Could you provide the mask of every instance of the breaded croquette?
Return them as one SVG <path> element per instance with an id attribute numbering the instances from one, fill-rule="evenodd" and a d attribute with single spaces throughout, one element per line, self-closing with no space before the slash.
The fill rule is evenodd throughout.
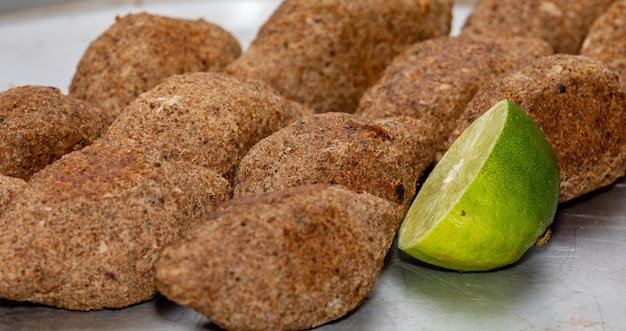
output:
<path id="1" fill-rule="evenodd" d="M 238 169 L 234 183 L 234 196 L 242 196 L 310 184 L 322 183 L 327 184 L 340 184 L 357 193 L 366 192 L 387 200 L 395 207 L 398 225 L 402 219 L 416 191 L 416 185 L 419 178 L 433 161 L 433 145 L 426 132 L 417 120 L 409 118 L 390 118 L 377 121 L 369 120 L 353 114 L 332 112 L 306 117 L 275 133 L 256 144 L 243 158 Z"/>
<path id="2" fill-rule="evenodd" d="M 421 40 L 446 35 L 450 32 L 452 0 L 329 0 L 325 1 L 285 0 L 261 28 L 247 51 L 238 59 L 226 67 L 226 71 L 239 77 L 256 78 L 266 81 L 286 97 L 309 106 L 316 112 L 353 112 L 366 88 L 373 84 L 390 61 L 406 47 Z"/>
<path id="3" fill-rule="evenodd" d="M 477 37 L 486 37 L 491 39 L 508 38 L 513 36 L 537 38 L 547 41 L 557 53 L 578 54 L 582 43 L 590 27 L 597 17 L 601 15 L 615 0 L 523 0 L 477 0 L 462 29 L 461 34 Z"/>
<path id="4" fill-rule="evenodd" d="M 281 96 L 263 82 L 253 80 L 243 81 L 225 74 L 196 72 L 172 76 L 153 89 L 145 93 L 128 106 L 128 110 L 111 125 L 104 139 L 130 139 L 148 148 L 155 149 L 172 160 L 184 160 L 210 168 L 227 179 L 232 180 L 235 170 L 244 154 L 258 141 L 299 118 L 313 112 L 307 108 Z"/>
<path id="5" fill-rule="evenodd" d="M 394 59 L 384 72 L 380 80 L 364 94 L 355 113 L 370 119 L 388 118 L 395 116 L 407 116 L 419 119 L 431 129 L 425 132 L 434 140 L 437 150 L 443 151 L 445 143 L 455 127 L 455 121 L 468 103 L 481 86 L 503 73 L 540 56 L 549 55 L 554 52 L 547 43 L 539 39 L 517 38 L 479 41 L 464 37 L 450 37 L 446 36 L 423 41 L 410 47 Z"/>
<path id="6" fill-rule="evenodd" d="M 626 89 L 626 1 L 617 1 L 602 15 L 597 19 L 591 27 L 583 44 L 581 50 L 581 55 L 587 56 L 601 61 L 605 63 L 620 76 L 623 85 Z"/>
<path id="7" fill-rule="evenodd" d="M 181 19 L 144 13 L 139 13 L 117 17 L 115 23 L 90 44 L 81 57 L 69 88 L 70 95 L 98 106 L 113 118 L 117 117 L 130 102 L 142 93 L 152 88 L 171 75 L 197 71 L 220 71 L 223 67 L 237 58 L 241 53 L 240 45 L 233 35 L 216 25 L 202 20 L 193 20 Z"/>
<path id="8" fill-rule="evenodd" d="M 93 310 L 105 308 L 121 308 L 150 299 L 155 296 L 154 265 L 158 255 L 164 247 L 179 239 L 195 220 L 207 215 L 212 207 L 230 197 L 230 185 L 225 179 L 207 169 L 185 162 L 172 162 L 137 145 L 99 141 L 79 151 L 71 153 L 36 174 L 20 194 L 15 197 L 0 217 L 0 298 L 32 302 L 74 310 Z"/>
<path id="9" fill-rule="evenodd" d="M 109 123 L 109 119 L 103 111 L 85 102 L 63 94 L 58 88 L 32 85 L 13 88 L 0 93 L 0 174 L 27 180 L 36 172 L 70 152 L 80 149 L 90 144 L 100 136 L 106 129 Z"/>
<path id="10" fill-rule="evenodd" d="M 188 306 L 208 317 L 210 321 L 228 330 L 297 330 L 308 329 L 339 318 L 353 309 L 360 303 L 375 284 L 394 236 L 390 205 L 384 200 L 365 193 L 357 194 L 339 185 L 318 184 L 287 189 L 233 199 L 219 206 L 216 211 L 195 224 L 180 241 L 165 249 L 157 264 L 157 285 L 160 293 L 179 304 Z"/>

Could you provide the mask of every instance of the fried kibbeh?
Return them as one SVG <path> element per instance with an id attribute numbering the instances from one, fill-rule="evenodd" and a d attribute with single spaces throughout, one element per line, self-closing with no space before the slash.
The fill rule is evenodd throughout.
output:
<path id="1" fill-rule="evenodd" d="M 36 174 L 0 217 L 0 298 L 18 301 L 26 301 L 73 310 L 95 310 L 105 308 L 121 308 L 150 299 L 156 294 L 154 265 L 162 248 L 179 239 L 195 219 L 205 216 L 214 205 L 230 197 L 230 183 L 208 169 L 185 162 L 172 162 L 157 154 L 150 154 L 142 147 L 128 143 L 107 143 L 99 141 L 79 151 L 71 153 Z"/>
<path id="2" fill-rule="evenodd" d="M 626 1 L 616 1 L 609 9 L 597 19 L 591 27 L 583 44 L 581 50 L 581 55 L 587 56 L 601 61 L 605 63 L 620 76 L 623 85 L 626 86 Z"/>
<path id="3" fill-rule="evenodd" d="M 82 148 L 90 144 L 100 136 L 106 129 L 109 123 L 108 119 L 103 111 L 85 102 L 63 94 L 60 90 L 54 87 L 28 85 L 9 89 L 0 93 L 0 174 L 13 177 L 29 180 L 32 175 L 47 165 L 55 161 L 65 154 Z"/>
<path id="4" fill-rule="evenodd" d="M 312 113 L 310 109 L 283 97 L 262 81 L 250 80 L 244 81 L 222 73 L 196 72 L 172 76 L 156 87 L 137 98 L 128 108 L 110 127 L 104 139 L 130 139 L 141 145 L 157 150 L 172 160 L 183 160 L 210 168 L 231 181 L 239 161 L 249 149 L 258 141 L 297 119 Z"/>
<path id="5" fill-rule="evenodd" d="M 169 76 L 186 72 L 203 71 L 221 71 L 225 65 L 236 59 L 241 53 L 241 46 L 235 37 L 221 27 L 201 19 L 195 20 L 181 19 L 144 13 L 139 13 L 116 17 L 116 22 L 94 40 L 90 44 L 80 59 L 69 88 L 70 95 L 96 105 L 104 110 L 113 118 L 117 117 L 130 102 L 142 93 L 152 88 Z"/>
<path id="6" fill-rule="evenodd" d="M 27 183 L 23 179 L 7 176 L 0 175 L 0 215 L 5 210 L 13 198 L 19 194 L 25 187 Z"/>
<path id="7" fill-rule="evenodd" d="M 398 116 L 406 116 L 416 118 L 433 127 L 427 133 L 432 136 L 438 150 L 442 150 L 449 136 L 455 128 L 455 121 L 480 87 L 497 76 L 538 57 L 552 54 L 553 50 L 544 40 L 525 38 L 510 38 L 502 40 L 480 41 L 464 37 L 445 36 L 424 41 L 411 46 L 395 58 L 385 70 L 380 80 L 370 88 L 364 94 L 355 113 L 370 119 L 377 119 Z"/>
<path id="8" fill-rule="evenodd" d="M 394 236 L 392 216 L 388 214 L 390 207 L 387 201 L 368 194 L 358 194 L 338 185 L 317 184 L 275 191 L 233 199 L 219 206 L 215 212 L 196 224 L 180 241 L 165 249 L 157 264 L 157 285 L 160 293 L 179 304 L 190 307 L 208 317 L 210 321 L 228 330 L 299 330 L 311 328 L 339 318 L 356 307 L 375 284 Z"/>
<path id="9" fill-rule="evenodd" d="M 515 36 L 521 37 L 538 38 L 546 41 L 552 46 L 556 53 L 578 54 L 583 41 L 591 25 L 615 0 L 527 0 L 523 1 L 513 0 L 477 0 L 473 7 L 472 11 L 462 27 L 461 34 L 477 37 L 487 37 L 491 39 L 504 38 Z"/>
<path id="10" fill-rule="evenodd" d="M 285 0 L 262 27 L 246 52 L 238 59 L 226 67 L 227 72 L 239 77 L 254 78 L 266 81 L 286 97 L 309 106 L 316 112 L 354 112 L 364 91 L 376 81 L 391 59 L 408 46 L 419 41 L 448 34 L 450 30 L 452 0 L 365 0 L 359 1 L 337 0 L 316 1 L 300 0 Z"/>
<path id="11" fill-rule="evenodd" d="M 623 175 L 625 170 L 626 141 L 626 96 L 617 75 L 601 62 L 579 55 L 557 54 L 537 59 L 520 69 L 512 71 L 484 85 L 468 105 L 459 119 L 452 141 L 474 120 L 499 100 L 507 98 L 526 111 L 542 130 L 555 153 L 560 170 L 560 202 L 567 201 L 599 188 L 610 184 Z"/>
<path id="12" fill-rule="evenodd" d="M 374 121 L 352 114 L 330 112 L 307 117 L 293 123 L 257 143 L 241 160 L 233 186 L 235 197 L 284 189 L 290 187 L 319 183 L 330 184 L 340 184 L 357 193 L 367 192 L 391 202 L 395 209 L 398 222 L 402 220 L 416 191 L 416 185 L 419 178 L 432 162 L 433 144 L 428 135 L 426 128 L 421 128 L 417 120 L 409 118 L 398 119 L 393 118 Z"/>

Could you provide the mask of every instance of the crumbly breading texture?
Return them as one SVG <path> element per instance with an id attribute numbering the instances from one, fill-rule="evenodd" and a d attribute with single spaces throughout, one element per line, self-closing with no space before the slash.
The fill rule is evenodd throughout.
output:
<path id="1" fill-rule="evenodd" d="M 14 197 L 18 195 L 24 189 L 26 185 L 26 181 L 19 178 L 4 176 L 0 175 L 0 213 L 1 215 L 8 206 Z"/>
<path id="2" fill-rule="evenodd" d="M 538 57 L 552 54 L 553 50 L 546 42 L 538 39 L 516 38 L 477 41 L 466 37 L 454 37 L 446 36 L 423 41 L 408 48 L 394 59 L 384 72 L 380 80 L 365 92 L 355 113 L 370 119 L 388 118 L 395 116 L 407 116 L 419 119 L 432 128 L 425 133 L 431 135 L 438 150 L 443 150 L 446 141 L 455 127 L 455 121 L 468 103 L 481 86 L 503 73 Z"/>
<path id="3" fill-rule="evenodd" d="M 189 20 L 142 13 L 117 17 L 115 23 L 89 45 L 79 62 L 69 88 L 70 95 L 99 106 L 115 119 L 131 101 L 142 93 L 152 88 L 169 76 L 186 72 L 203 71 L 221 71 L 223 67 L 237 58 L 241 53 L 241 46 L 235 37 L 221 27 L 203 20 Z"/>
<path id="4" fill-rule="evenodd" d="M 521 69 L 512 71 L 482 87 L 468 105 L 458 122 L 458 127 L 450 141 L 454 140 L 471 122 L 502 98 L 508 98 L 528 113 L 542 130 L 555 153 L 560 170 L 560 203 L 569 200 L 614 182 L 617 178 L 624 175 L 626 150 L 626 97 L 617 75 L 601 62 L 582 56 L 557 54 L 551 56 L 539 58 Z"/>
<path id="5" fill-rule="evenodd" d="M 581 55 L 597 59 L 604 62 L 613 70 L 619 74 L 623 85 L 626 87 L 626 1 L 616 1 L 609 9 L 594 22 L 589 31 L 581 49 Z"/>
<path id="6" fill-rule="evenodd" d="M 526 0 L 522 1 L 516 0 L 478 0 L 474 6 L 461 31 L 461 35 L 482 36 L 493 38 L 506 38 L 514 36 L 537 38 L 547 41 L 557 53 L 578 54 L 582 43 L 590 27 L 597 17 L 601 15 L 615 0 Z"/>
<path id="7" fill-rule="evenodd" d="M 154 265 L 158 255 L 164 247 L 178 239 L 194 220 L 208 214 L 211 208 L 230 196 L 230 186 L 227 181 L 207 169 L 183 162 L 171 162 L 159 155 L 144 154 L 145 150 L 137 145 L 98 142 L 79 151 L 69 154 L 36 174 L 0 217 L 0 298 L 19 301 L 27 301 L 74 310 L 93 310 L 105 308 L 121 308 L 150 299 L 156 294 Z"/>
<path id="8" fill-rule="evenodd" d="M 236 168 L 243 155 L 258 141 L 301 117 L 313 113 L 310 109 L 283 97 L 262 81 L 250 80 L 241 80 L 225 74 L 196 72 L 172 76 L 153 89 L 143 94 L 128 106 L 128 111 L 121 115 L 110 127 L 104 138 L 110 140 L 129 139 L 148 148 L 154 149 L 173 160 L 183 160 L 210 168 L 227 179 L 232 180 Z"/>
<path id="9" fill-rule="evenodd" d="M 406 47 L 421 40 L 446 35 L 450 32 L 452 0 L 363 0 L 359 1 L 341 0 L 310 1 L 306 0 L 285 0 L 261 28 L 247 51 L 238 59 L 226 67 L 226 71 L 240 77 L 249 77 L 265 80 L 286 97 L 310 106 L 317 112 L 354 112 L 359 99 L 367 87 L 373 84 L 390 61 Z"/>
<path id="10" fill-rule="evenodd" d="M 374 285 L 383 265 L 384 259 L 394 237 L 393 224 L 388 222 L 390 215 L 386 214 L 390 208 L 387 202 L 368 194 L 357 194 L 338 185 L 324 185 L 320 184 L 293 188 L 235 199 L 219 206 L 215 212 L 197 223 L 180 241 L 165 249 L 157 264 L 157 284 L 159 291 L 173 301 L 192 308 L 208 317 L 210 321 L 230 330 L 293 330 L 308 329 L 338 318 L 355 308 Z"/>
<path id="11" fill-rule="evenodd" d="M 17 87 L 4 91 L 0 93 L 0 174 L 27 180 L 35 173 L 47 165 L 55 161 L 65 154 L 82 148 L 90 144 L 100 136 L 108 126 L 109 120 L 103 111 L 87 103 L 63 94 L 59 89 L 53 87 L 29 85 Z"/>
<path id="12" fill-rule="evenodd" d="M 425 129 L 421 128 L 416 120 L 408 118 L 398 119 L 394 118 L 377 121 L 369 120 L 353 114 L 331 112 L 306 117 L 275 133 L 256 144 L 241 161 L 234 182 L 234 196 L 242 196 L 270 191 L 275 191 L 297 186 L 320 183 L 327 184 L 340 184 L 357 193 L 367 192 L 391 202 L 397 209 L 396 219 L 399 225 L 415 193 L 417 181 L 433 160 L 433 148 Z"/>

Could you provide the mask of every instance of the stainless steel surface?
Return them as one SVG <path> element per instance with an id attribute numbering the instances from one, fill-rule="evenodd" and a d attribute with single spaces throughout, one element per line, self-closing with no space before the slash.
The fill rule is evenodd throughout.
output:
<path id="1" fill-rule="evenodd" d="M 381 276 L 376 286 L 359 308 L 343 318 L 318 328 L 326 331 L 355 330 L 626 330 L 626 200 L 626 182 L 622 179 L 615 184 L 559 207 L 550 241 L 545 246 L 533 248 L 515 265 L 497 271 L 478 273 L 461 273 L 438 269 L 413 260 L 392 247 Z M 279 2 L 275 1 L 224 1 L 162 3 L 153 5 L 146 1 L 141 6 L 120 6 L 5 22 L 0 21 L 0 89 L 28 83 L 41 83 L 66 89 L 75 64 L 90 40 L 111 24 L 115 15 L 130 11 L 145 10 L 186 17 L 203 17 L 221 24 L 234 33 L 247 45 L 258 27 Z M 124 309 L 89 312 L 74 312 L 35 305 L 0 300 L 0 330 L 220 330 L 204 317 L 159 296 L 152 301 Z M 470 9 L 465 5 L 455 7 L 456 27 Z M 59 49 L 71 46 L 69 50 Z"/>
<path id="2" fill-rule="evenodd" d="M 64 5 L 70 3 L 74 3 L 82 1 L 89 1 L 87 0 L 0 0 L 0 15 L 22 11 L 35 9 L 40 8 L 45 6 L 58 5 Z"/>
<path id="3" fill-rule="evenodd" d="M 242 45 L 246 47 L 254 37 L 258 28 L 279 4 L 280 0 L 198 0 L 194 1 L 134 0 L 91 0 L 79 5 L 66 7 L 65 11 L 59 12 L 57 6 L 32 12 L 36 15 L 21 14 L 0 16 L 0 91 L 11 87 L 29 84 L 55 86 L 66 92 L 77 64 L 84 51 L 92 40 L 114 23 L 116 15 L 124 15 L 130 12 L 146 11 L 156 14 L 196 19 L 201 17 L 221 26 L 238 37 Z"/>

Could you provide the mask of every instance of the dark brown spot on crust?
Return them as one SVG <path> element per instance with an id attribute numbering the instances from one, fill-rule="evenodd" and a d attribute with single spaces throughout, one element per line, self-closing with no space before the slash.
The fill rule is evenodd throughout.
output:
<path id="1" fill-rule="evenodd" d="M 404 199 L 405 189 L 403 184 L 401 183 L 397 183 L 395 186 L 395 193 L 397 197 L 398 201 L 402 201 Z"/>

